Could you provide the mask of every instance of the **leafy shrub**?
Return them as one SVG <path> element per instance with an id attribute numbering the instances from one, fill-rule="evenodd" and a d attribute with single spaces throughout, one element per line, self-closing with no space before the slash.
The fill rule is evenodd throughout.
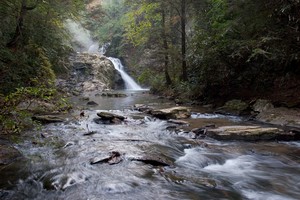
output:
<path id="1" fill-rule="evenodd" d="M 0 115 L 0 131 L 4 134 L 14 133 L 18 133 L 22 131 L 27 128 L 32 127 L 38 124 L 31 120 L 32 112 L 28 109 L 34 101 L 38 101 L 47 102 L 53 103 L 55 106 L 55 110 L 62 110 L 70 108 L 68 104 L 64 99 L 60 97 L 56 90 L 48 87 L 44 85 L 39 87 L 25 87 L 17 88 L 16 91 L 6 96 L 0 94 L 0 108 L 1 106 Z M 54 110 L 44 110 L 44 112 L 50 112 Z M 20 107 L 21 103 L 26 103 L 25 106 L 21 106 Z"/>

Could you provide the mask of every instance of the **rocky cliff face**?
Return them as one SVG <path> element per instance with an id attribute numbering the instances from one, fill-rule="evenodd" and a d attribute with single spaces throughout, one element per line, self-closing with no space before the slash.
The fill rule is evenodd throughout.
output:
<path id="1" fill-rule="evenodd" d="M 71 57 L 71 68 L 68 77 L 61 79 L 57 80 L 57 85 L 60 90 L 66 93 L 71 93 L 69 94 L 77 95 L 84 92 L 95 91 L 100 91 L 112 89 L 120 89 L 124 87 L 123 81 L 121 77 L 115 69 L 113 65 L 110 60 L 108 60 L 105 56 L 97 54 L 79 53 Z"/>

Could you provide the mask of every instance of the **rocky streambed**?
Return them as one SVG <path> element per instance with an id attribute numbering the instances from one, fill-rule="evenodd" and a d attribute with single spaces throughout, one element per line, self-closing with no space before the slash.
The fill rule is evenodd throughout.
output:
<path id="1" fill-rule="evenodd" d="M 102 95 L 98 92 L 84 93 L 88 98 L 74 97 L 73 101 L 78 105 L 78 109 L 61 122 L 51 123 L 42 127 L 42 129 L 27 133 L 24 142 L 19 142 L 15 147 L 23 156 L 22 163 L 11 168 L 7 165 L 1 169 L 0 174 L 12 174 L 14 175 L 1 179 L 0 199 L 159 199 L 297 199 L 300 194 L 298 189 L 300 178 L 300 143 L 296 141 L 282 141 L 278 138 L 269 138 L 270 135 L 290 134 L 290 130 L 256 122 L 243 117 L 213 113 L 210 109 L 198 107 L 180 107 L 169 101 L 153 96 L 146 92 L 118 91 L 124 95 L 118 96 Z M 94 105 L 87 104 L 94 100 Z"/>
<path id="2" fill-rule="evenodd" d="M 108 59 L 103 56 L 83 53 L 75 56 L 70 74 L 65 78 L 57 81 L 57 86 L 76 105 L 70 114 L 48 113 L 35 114 L 33 119 L 44 124 L 39 129 L 27 132 L 15 138 L 13 144 L 0 138 L 0 199 L 146 199 L 286 199 L 298 199 L 299 195 L 300 172 L 299 113 L 297 109 L 275 107 L 271 102 L 259 99 L 248 103 L 237 100 L 227 102 L 222 108 L 212 109 L 208 106 L 201 107 L 191 106 L 180 106 L 163 98 L 159 98 L 146 91 L 110 90 L 121 88 L 124 83 Z"/>

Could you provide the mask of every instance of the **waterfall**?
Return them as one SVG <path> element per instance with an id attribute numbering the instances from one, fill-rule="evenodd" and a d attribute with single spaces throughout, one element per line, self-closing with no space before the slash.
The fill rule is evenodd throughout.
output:
<path id="1" fill-rule="evenodd" d="M 125 83 L 126 89 L 131 90 L 142 90 L 144 89 L 140 86 L 134 81 L 132 77 L 131 77 L 124 71 L 124 67 L 119 59 L 117 58 L 108 57 L 108 58 L 113 64 L 115 68 L 120 74 Z"/>

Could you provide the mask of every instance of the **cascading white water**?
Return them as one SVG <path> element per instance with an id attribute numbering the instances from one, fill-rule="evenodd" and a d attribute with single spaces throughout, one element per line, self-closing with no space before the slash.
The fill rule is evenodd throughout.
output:
<path id="1" fill-rule="evenodd" d="M 125 85 L 126 89 L 131 90 L 143 90 L 143 88 L 136 83 L 133 79 L 133 78 L 128 75 L 124 70 L 124 67 L 119 59 L 117 58 L 108 57 L 108 58 L 113 64 L 115 68 L 120 74 L 125 83 Z"/>

